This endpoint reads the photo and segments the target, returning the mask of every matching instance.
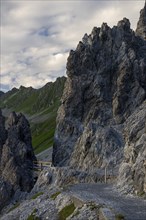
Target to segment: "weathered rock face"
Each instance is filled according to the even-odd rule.
[[[126,192],[133,192],[138,194],[141,195],[145,192],[146,192],[146,100],[140,107],[136,109],[134,113],[126,120],[125,125],[124,133],[125,139],[124,158],[119,170],[118,184],[123,191]]]
[[[6,135],[5,123],[5,119],[2,115],[2,112],[0,108],[0,161],[1,159],[1,153],[2,147],[5,142],[7,134]]]
[[[126,153],[124,149],[125,144],[129,148],[128,146],[134,143],[134,135],[131,139],[130,132],[130,124],[128,123],[131,115],[136,115],[135,122],[135,126],[143,120],[144,123],[145,118],[141,119],[135,113],[141,105],[145,113],[145,106],[144,101],[146,98],[146,42],[142,37],[136,36],[134,31],[130,29],[130,23],[128,19],[124,18],[123,20],[118,22],[118,25],[111,28],[105,23],[99,28],[94,28],[89,36],[86,34],[78,45],[75,51],[71,51],[67,63],[67,74],[68,76],[62,99],[62,104],[58,112],[56,133],[55,134],[55,141],[53,149],[53,164],[56,166],[65,166],[69,165],[73,167],[85,170],[91,170],[97,167],[104,167],[106,162],[112,165],[121,163],[124,153],[126,158]],[[137,136],[137,142],[145,140],[143,136],[145,131],[141,129],[141,137]],[[128,128],[127,136],[123,135]],[[137,128],[134,133],[137,135]],[[137,153],[141,155],[141,150]]]
[[[31,135],[28,121],[26,119],[21,113],[17,116],[15,112],[12,112],[9,117],[7,121],[7,130],[5,129],[4,122],[4,116],[0,115],[1,124],[0,129],[1,129],[0,150],[1,154],[0,155],[0,185],[1,183],[0,192],[0,210],[5,204],[17,190],[26,191],[30,191],[34,185],[32,168],[33,166],[33,161],[35,158],[32,147],[31,142]]]
[[[140,18],[137,25],[136,33],[137,35],[142,37],[142,38],[146,39],[146,3],[145,1],[145,5],[144,8],[141,10],[140,14]]]

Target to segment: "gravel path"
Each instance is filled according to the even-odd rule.
[[[117,212],[115,213],[119,213],[123,214],[126,220],[146,220],[146,200],[145,200],[135,197],[121,195],[116,189],[114,189],[112,185],[104,184],[79,184],[72,186],[66,191],[68,191],[72,194],[76,195],[79,198],[85,200],[91,200],[101,204],[101,203],[106,205],[111,208],[112,208]]]
[[[37,159],[41,161],[52,161],[52,155],[53,147],[51,147],[47,149],[40,153],[36,155]]]

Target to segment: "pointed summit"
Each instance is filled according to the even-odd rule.
[[[146,0],[145,3],[144,7],[140,12],[140,16],[139,20],[137,24],[136,35],[140,36],[146,40]]]

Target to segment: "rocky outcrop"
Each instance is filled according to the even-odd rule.
[[[0,91],[0,97],[5,94],[3,91]]]
[[[59,187],[64,187],[64,186],[76,184],[81,183],[98,183],[96,182],[104,183],[105,181],[104,170],[98,170],[91,172],[84,171],[80,171],[76,169],[73,169],[69,167],[47,167],[47,168],[43,170],[39,176],[35,185],[33,189],[33,191],[37,191],[41,188],[46,188],[46,186]],[[116,177],[114,175],[111,171],[109,175],[109,172],[107,176],[107,181],[108,183],[112,183],[114,178]]]
[[[33,161],[35,158],[32,147],[31,142],[31,136],[29,124],[24,115],[20,113],[20,114],[16,115],[16,113],[12,112],[9,117],[6,124],[7,129],[5,129],[4,122],[4,118],[1,114],[0,117],[1,122],[0,125],[1,136],[0,143],[1,143],[0,148],[0,186],[1,184],[0,191],[0,209],[10,200],[13,195],[17,190],[29,192],[32,188],[34,184],[33,179],[33,170],[32,172],[33,165]]]
[[[1,159],[1,153],[2,147],[5,142],[7,134],[5,127],[5,118],[3,117],[1,109],[0,110],[0,161]]]
[[[130,27],[130,21],[125,18],[118,22],[117,26],[111,28],[105,23],[99,28],[94,27],[90,35],[85,34],[82,40],[78,45],[75,51],[71,51],[67,63],[67,75],[68,77],[66,82],[61,106],[58,112],[56,133],[55,134],[55,140],[53,148],[53,164],[56,166],[70,166],[77,169],[90,170],[108,165],[113,166],[121,163],[123,156],[126,157],[126,150],[133,143],[134,148],[143,141],[143,149],[145,149],[144,145],[145,141],[144,137],[145,131],[141,123],[145,121],[144,115],[145,111],[146,87],[146,41],[142,38],[138,36],[138,28],[136,34]],[[143,151],[136,150],[139,156],[133,164],[137,167],[138,159]],[[136,121],[133,125],[133,132],[131,137],[131,121]],[[141,11],[141,16],[145,20],[145,16]],[[141,111],[143,112],[143,116],[138,116]],[[134,179],[137,178],[136,168]],[[141,181],[145,181],[143,175]],[[141,131],[137,133],[139,128]],[[137,136],[136,143],[134,141]],[[144,165],[142,163],[139,168]],[[140,21],[138,26],[140,28]],[[142,110],[139,109],[141,105]],[[130,156],[128,160],[131,161]],[[127,137],[125,135],[127,131]]]
[[[145,6],[144,7],[140,12],[140,17],[137,25],[136,34],[141,37],[145,39],[146,41],[146,3],[145,1]]]

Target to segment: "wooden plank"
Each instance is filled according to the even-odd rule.
[[[50,162],[42,161],[33,161],[33,169],[35,169],[37,171],[41,172],[44,168],[49,167],[52,165],[52,162],[48,161]]]
[[[52,162],[50,161],[46,161],[48,162],[44,161],[33,161],[34,164],[52,164]]]

